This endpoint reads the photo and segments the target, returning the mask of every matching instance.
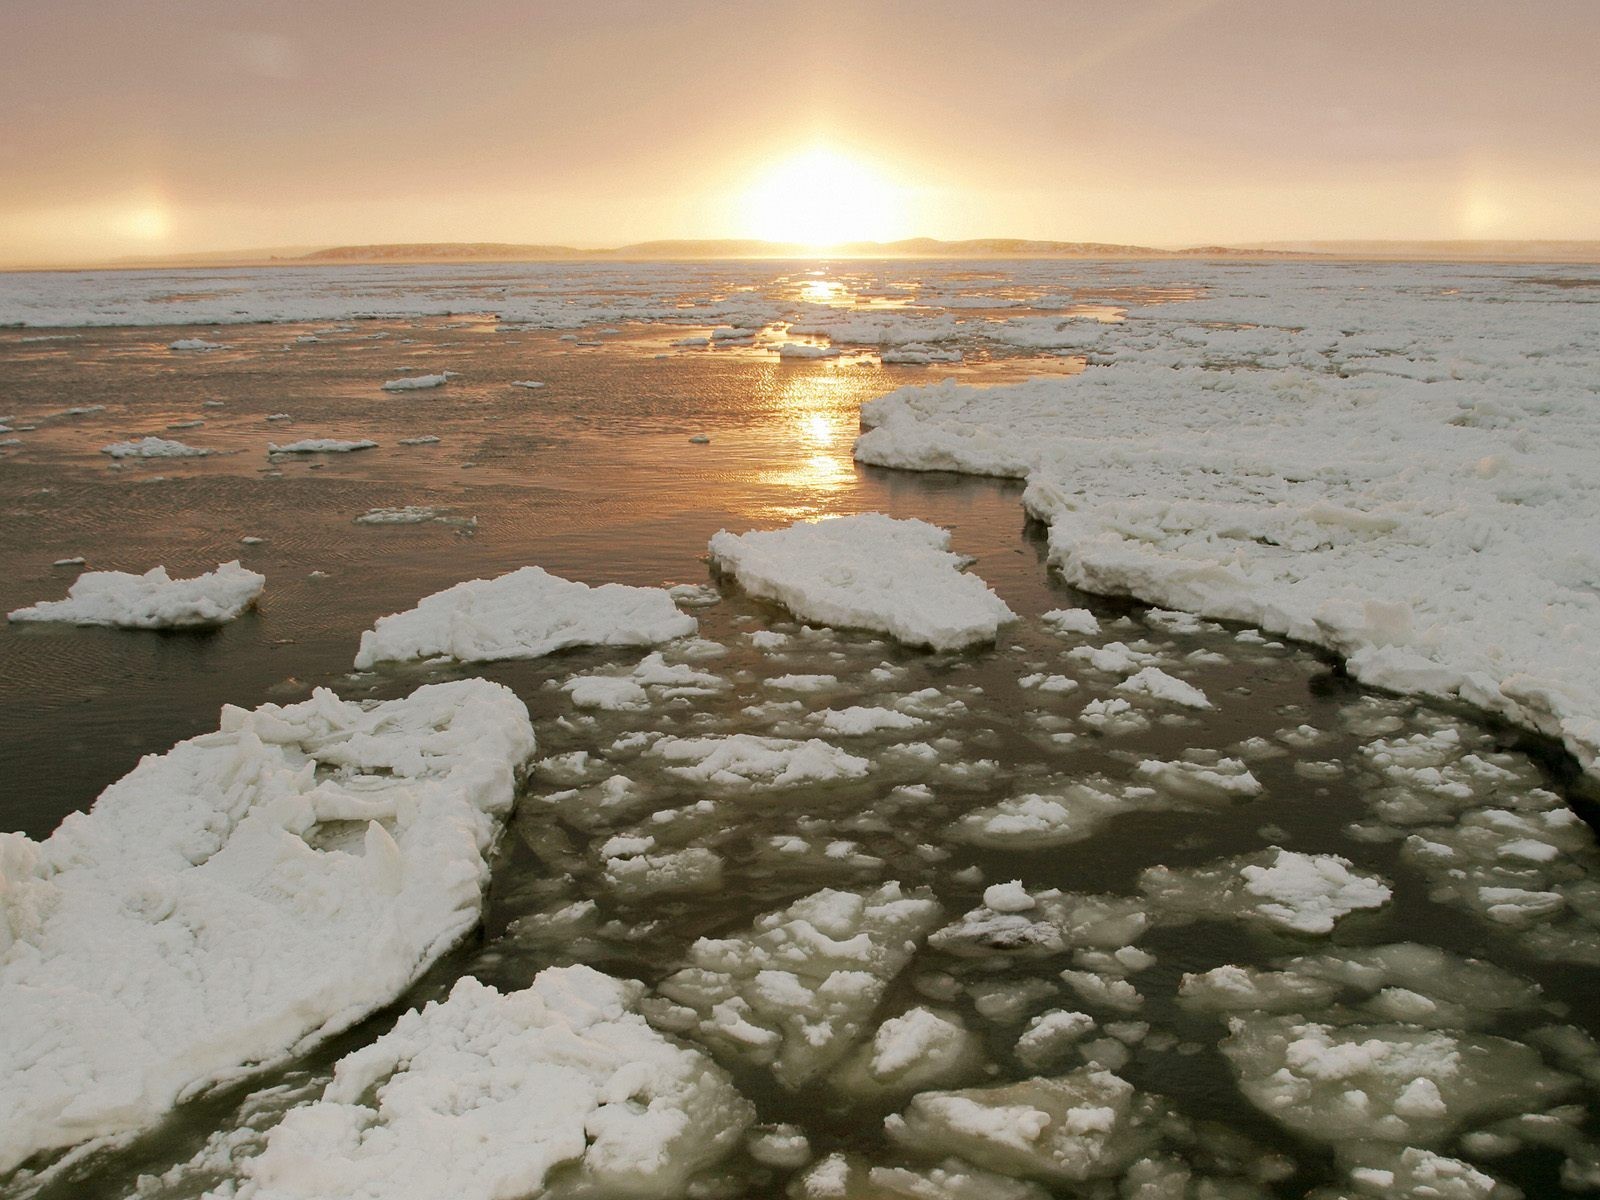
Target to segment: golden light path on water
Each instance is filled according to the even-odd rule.
[[[858,423],[857,388],[845,374],[854,367],[834,359],[825,369],[784,372],[779,385],[779,400],[790,439],[800,453],[791,460],[761,473],[760,482],[786,489],[789,502],[771,509],[767,516],[787,521],[811,519],[834,514],[839,494],[855,483],[855,471],[851,450]]]

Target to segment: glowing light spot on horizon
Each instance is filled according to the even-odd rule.
[[[741,201],[742,219],[749,236],[822,248],[855,241],[881,241],[906,236],[906,193],[873,168],[827,148],[817,148],[786,159],[767,170],[743,195]]]
[[[148,204],[124,213],[117,222],[121,233],[129,237],[148,242],[161,241],[169,235],[171,228],[170,216],[164,208],[155,204]]]

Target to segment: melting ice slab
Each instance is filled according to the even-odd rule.
[[[299,705],[223,710],[220,729],[150,757],[100,795],[91,811],[72,815],[43,843],[13,833],[0,837],[0,1176],[33,1154],[147,1127],[192,1089],[285,1056],[358,1021],[399,994],[478,920],[488,850],[513,799],[515,771],[533,750],[533,732],[523,703],[500,684],[471,680],[420,688],[409,697],[367,706],[341,701],[324,689]]]
[[[566,648],[588,645],[653,645],[695,633],[697,622],[679,610],[666,590],[608,583],[594,588],[529,566],[493,579],[467,581],[423,599],[414,609],[381,618],[373,629],[363,633],[354,666],[362,670],[384,661],[402,661],[443,656],[463,661],[491,661],[540,657]]]
[[[83,573],[72,585],[65,600],[43,602],[8,613],[10,622],[58,622],[148,629],[218,626],[234,619],[255,604],[265,585],[265,576],[244,568],[235,559],[197,577],[173,580],[164,567],[157,567],[142,575],[113,571]]]
[[[681,1196],[695,1172],[720,1160],[752,1121],[753,1109],[704,1053],[679,1046],[652,1030],[634,1008],[644,986],[576,966],[544,970],[526,990],[503,994],[468,977],[458,981],[447,1000],[404,1015],[389,1034],[341,1059],[321,1101],[293,1110],[268,1136],[264,1152],[244,1164],[238,1200],[300,1200],[336,1196],[480,1200],[544,1194],[548,1175],[563,1167],[563,1194],[645,1197]]]
[[[905,643],[948,651],[995,640],[999,627],[1016,616],[980,578],[962,572],[963,560],[949,550],[950,532],[919,520],[898,520],[876,512],[736,535],[722,530],[710,540],[713,563],[730,574],[752,595],[781,603],[798,617],[831,625],[882,631]]]

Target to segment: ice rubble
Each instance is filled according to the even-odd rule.
[[[710,540],[713,564],[731,574],[749,594],[780,603],[802,619],[885,632],[903,642],[947,651],[995,639],[1000,626],[1016,617],[980,578],[961,572],[962,559],[949,550],[949,532],[919,520],[898,520],[875,512],[738,535],[722,530]]]
[[[222,344],[198,338],[177,339],[169,344],[169,349],[175,351],[207,351],[228,348]]]
[[[645,1014],[659,1027],[696,1038],[720,1053],[769,1067],[780,1082],[794,1088],[836,1065],[860,1036],[887,989],[939,915],[939,905],[924,893],[903,891],[896,882],[862,893],[826,889],[757,919],[750,932],[719,938],[702,938],[689,948],[688,965],[659,984],[660,999],[644,1001]]]
[[[285,444],[268,443],[268,454],[348,453],[377,447],[378,443],[368,439],[349,440],[318,438],[316,439],[304,439]]]
[[[213,453],[210,449],[192,447],[180,441],[150,436],[111,444],[102,448],[101,453],[117,459],[128,458],[159,458],[204,457]]]
[[[214,570],[191,578],[174,579],[160,565],[141,575],[115,571],[85,572],[70,586],[66,599],[42,602],[10,612],[7,619],[16,622],[68,622],[80,625],[102,625],[129,628],[190,628],[218,626],[234,619],[254,605],[265,587],[265,576],[244,568],[235,560],[220,565]]]
[[[857,460],[882,466],[1025,477],[1025,508],[1049,525],[1050,558],[1071,584],[1248,623],[1334,649],[1358,679],[1395,690],[1464,699],[1563,740],[1588,769],[1600,769],[1600,607],[1593,598],[1600,567],[1591,532],[1600,522],[1600,491],[1587,462],[1600,433],[1588,370],[1598,347],[1592,330],[1544,326],[1551,304],[1496,305],[1492,332],[1470,302],[1414,297],[1388,282],[1371,292],[1294,286],[1254,301],[1219,289],[1212,300],[1131,314],[1110,365],[1072,376],[983,389],[947,383],[902,389],[864,405]],[[1394,321],[1401,353],[1370,351],[1360,341],[1378,318]],[[1231,337],[1249,341],[1239,358],[1196,351]],[[1231,333],[1199,328],[1199,321],[1258,321],[1262,327]]]
[[[513,800],[515,773],[534,745],[523,703],[499,684],[473,680],[420,688],[407,698],[362,706],[320,690],[302,704],[223,710],[220,729],[150,757],[105,791],[89,813],[70,815],[45,842],[0,833],[0,1004],[8,1030],[0,1045],[0,1174],[38,1152],[129,1133],[149,1124],[193,1089],[278,1059],[349,1026],[394,998],[477,921],[488,870],[485,857]]]
[[[241,1163],[237,1200],[309,1200],[328,1196],[485,1200],[511,1196],[594,1195],[666,1198],[684,1195],[694,1174],[719,1162],[739,1141],[754,1114],[751,1106],[703,1052],[682,1047],[653,1031],[636,1010],[644,986],[576,966],[545,969],[524,990],[505,994],[468,977],[457,981],[448,998],[404,1015],[388,1034],[342,1058],[320,1100],[294,1109],[267,1135],[262,1153]]]
[[[543,656],[567,648],[586,645],[652,645],[695,633],[697,621],[679,610],[666,590],[610,584],[595,587],[556,576],[530,565],[498,577],[464,582],[424,598],[412,609],[380,618],[374,628],[363,633],[354,665],[360,670],[385,661],[404,661],[442,656],[464,661],[492,661]]]

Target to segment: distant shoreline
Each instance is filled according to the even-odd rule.
[[[942,242],[931,238],[889,243],[854,243],[819,250],[801,246],[739,240],[643,242],[613,249],[502,243],[408,243],[285,249],[124,258],[77,264],[0,264],[2,272],[52,272],[282,268],[339,266],[546,263],[654,263],[735,261],[824,262],[853,261],[1085,261],[1390,262],[1573,266],[1600,264],[1600,240],[1379,242],[1375,241],[1280,242],[1251,246],[1205,246],[1174,249],[1104,243],[1058,242],[1023,239],[984,239]]]

